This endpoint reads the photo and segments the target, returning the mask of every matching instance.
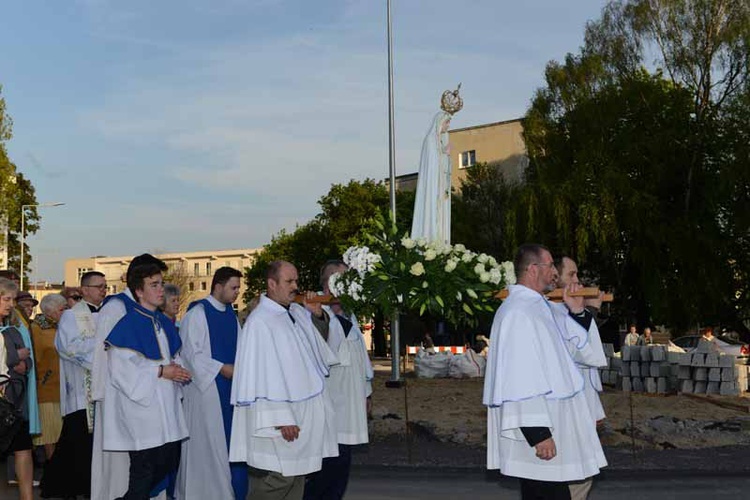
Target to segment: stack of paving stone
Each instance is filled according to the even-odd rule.
[[[615,352],[613,344],[609,343],[603,343],[603,348],[607,362],[606,366],[599,369],[600,377],[602,384],[620,389],[622,388],[622,360]]]
[[[748,366],[735,364],[736,356],[715,352],[711,344],[707,342],[699,342],[698,346],[693,353],[680,354],[678,370],[679,386],[679,391],[683,393],[706,394],[735,395],[748,390]]]
[[[676,357],[671,353],[667,352],[666,346],[660,345],[651,345],[647,346],[623,346],[621,353],[622,390],[626,392],[642,392],[664,394],[676,391],[678,386],[678,374],[679,368]]]

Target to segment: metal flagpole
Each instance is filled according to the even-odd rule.
[[[396,221],[396,197],[395,192],[396,188],[395,175],[395,143],[394,120],[393,75],[393,53],[392,30],[391,0],[387,0],[387,26],[388,48],[388,89],[389,111],[389,144],[390,208],[393,225]],[[391,379],[385,383],[387,387],[401,387],[400,360],[400,350],[399,313],[397,310],[391,319],[391,333],[390,337],[392,365],[391,374]]]

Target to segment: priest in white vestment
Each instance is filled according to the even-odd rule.
[[[328,330],[328,317],[319,304],[308,304],[304,307],[293,302],[297,293],[297,270],[290,262],[276,261],[270,264],[266,275],[267,291],[246,321],[239,340],[232,384],[231,402],[235,405],[230,446],[230,462],[243,461],[253,468],[250,499],[302,499],[305,475],[320,470],[323,458],[338,455],[337,439],[332,405],[327,393],[325,381],[331,366],[338,362],[321,335]]]
[[[597,474],[606,461],[583,390],[583,378],[567,348],[564,335],[555,317],[555,310],[542,294],[554,286],[557,274],[550,252],[541,245],[522,245],[514,261],[518,284],[509,287],[510,294],[497,312],[493,323],[484,390],[483,402],[488,408],[488,469],[498,469],[505,475],[521,478],[522,498],[565,498],[569,496],[568,482],[584,480]],[[588,327],[583,299],[571,297],[567,293],[578,290],[581,285],[570,284],[563,297],[570,311],[569,316],[578,324],[583,338]]]
[[[105,345],[106,339],[114,327],[127,314],[125,303],[136,301],[127,286],[122,293],[107,297],[100,310],[97,320],[96,341],[93,355],[92,380],[92,398],[95,404],[95,415],[91,469],[91,500],[109,500],[123,496],[128,488],[130,461],[128,451],[104,451],[103,446],[103,423],[104,407],[103,402],[109,381],[109,370]],[[164,262],[150,254],[146,253],[133,258],[128,267],[125,280],[136,266],[147,264],[155,264],[165,273],[168,268]],[[152,495],[153,498],[165,499],[167,493],[163,491],[157,495]]]
[[[179,332],[183,343],[181,355],[186,367],[193,375],[193,382],[184,388],[184,408],[190,437],[183,442],[175,497],[179,500],[203,500],[208,498],[245,500],[248,489],[248,467],[244,462],[229,464],[229,453],[233,408],[230,401],[232,379],[240,327],[237,316],[232,307],[239,294],[242,276],[241,271],[228,267],[221,267],[215,272],[211,286],[211,294],[204,298],[191,304],[182,320]]]
[[[369,442],[367,416],[371,401],[373,370],[356,316],[345,313],[340,304],[335,303],[324,307],[330,318],[327,343],[338,359],[339,363],[331,368],[326,388],[333,402],[339,447],[339,457],[324,458],[321,470],[310,476],[305,485],[304,500],[339,500],[343,498],[347,487],[351,465],[351,449],[353,445],[363,444]],[[348,268],[342,260],[331,260],[322,267],[320,279],[324,294],[330,294],[329,281],[331,275],[345,272]]]
[[[60,404],[63,426],[54,454],[46,465],[42,485],[42,494],[47,497],[65,497],[90,494],[94,407],[92,397],[91,374],[96,338],[96,332],[99,308],[107,293],[106,278],[100,271],[90,271],[81,276],[82,300],[61,316],[55,338],[55,347],[60,357]]]

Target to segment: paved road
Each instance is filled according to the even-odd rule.
[[[520,498],[517,481],[509,478],[500,478],[495,474],[485,474],[473,472],[440,471],[434,474],[424,470],[367,470],[358,468],[353,472],[346,500],[484,500],[511,500]],[[653,475],[645,478],[630,474],[602,476],[595,484],[590,500],[667,500],[671,499],[688,500],[715,500],[748,498],[750,482],[746,476],[703,476],[689,475],[682,477],[676,474],[664,479]],[[0,500],[13,500],[18,498],[17,488],[6,485],[4,462],[0,462]],[[35,497],[39,498],[37,488]]]
[[[356,470],[353,475],[346,500],[403,500],[425,499],[434,500],[485,499],[500,500],[521,498],[517,482],[506,478],[500,479],[496,476],[471,473],[440,472],[433,477],[422,472],[411,473],[407,471],[370,471]],[[699,477],[643,478],[621,475],[604,477],[597,481],[589,498],[593,500],[673,499],[686,500],[711,500],[747,498],[750,482],[747,477],[729,477],[713,476]]]

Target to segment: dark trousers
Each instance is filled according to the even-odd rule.
[[[352,446],[349,445],[339,444],[339,457],[324,458],[322,462],[322,466],[321,470],[309,476],[305,485],[304,500],[339,500],[343,498],[348,485],[351,463],[351,452]]]
[[[570,493],[568,484],[564,482],[554,482],[542,481],[520,478],[521,488],[521,494],[522,500],[571,500]]]
[[[177,468],[179,464],[180,442],[176,441],[153,448],[129,452],[130,460],[129,483],[127,492],[120,500],[149,500],[151,491],[171,471]]]
[[[79,410],[63,417],[63,423],[60,437],[56,445],[54,454],[45,466],[41,482],[41,498],[60,497],[73,497],[77,495],[89,495],[90,493],[93,435],[89,433],[86,414],[86,410]]]

